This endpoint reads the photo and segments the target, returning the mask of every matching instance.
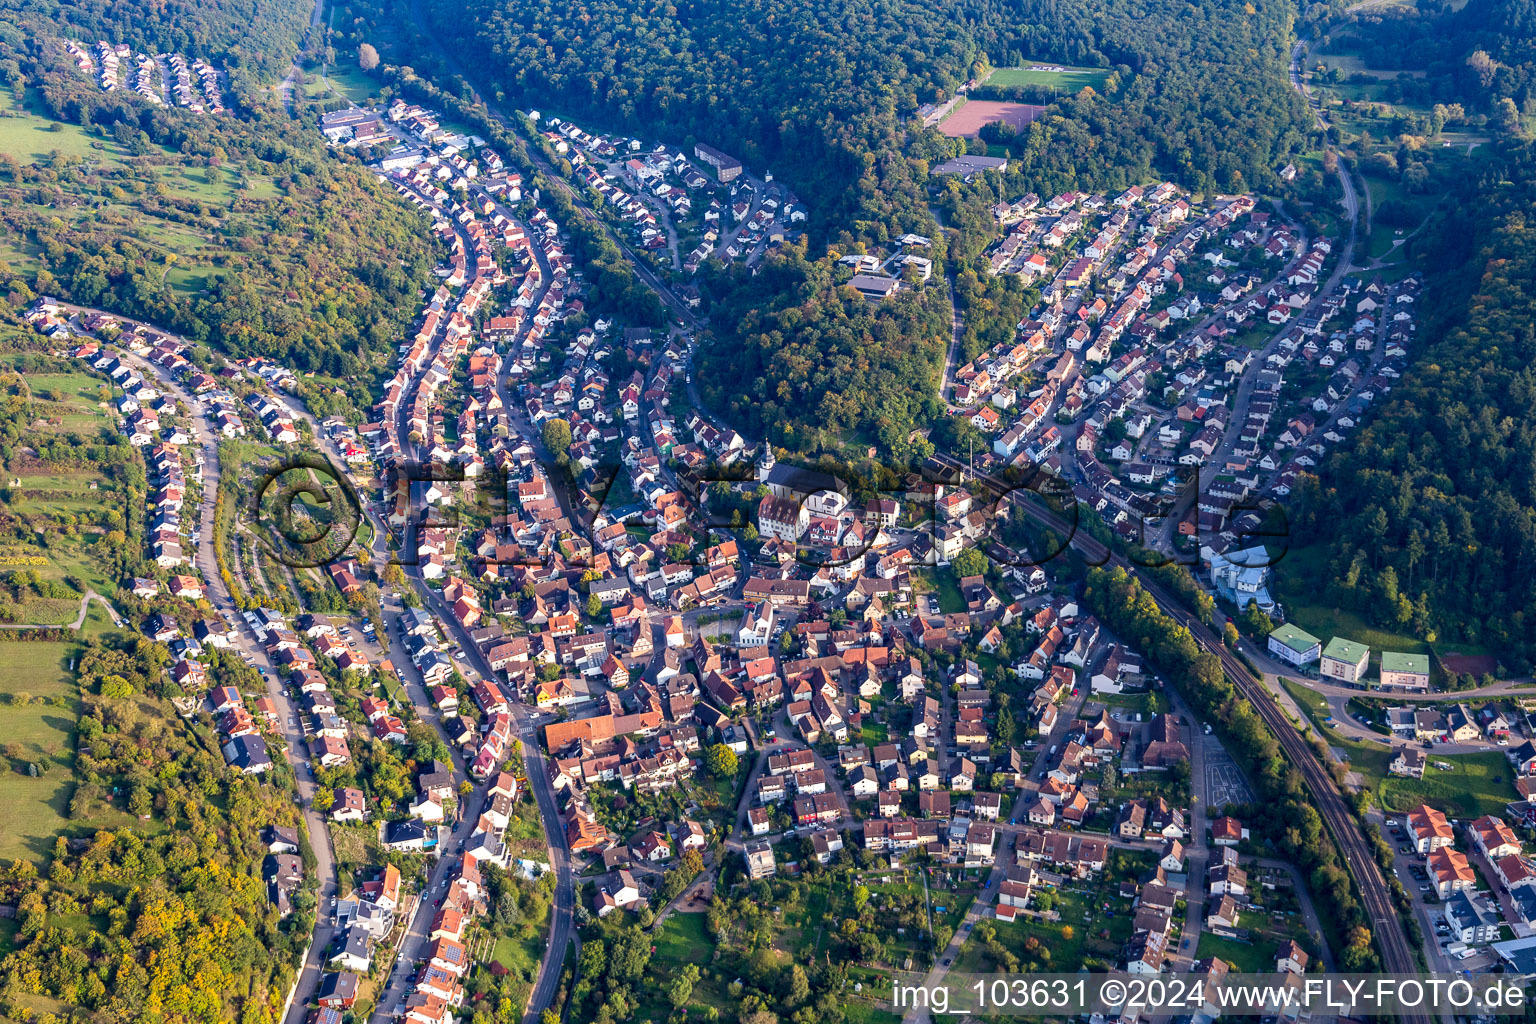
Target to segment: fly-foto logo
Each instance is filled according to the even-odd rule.
[[[345,558],[364,519],[363,503],[350,478],[321,453],[299,452],[285,456],[262,474],[255,484],[247,518],[259,543],[274,561],[295,568],[319,568]]]
[[[547,565],[557,557],[567,568],[591,568],[597,555],[662,535],[669,565],[714,568],[719,545],[748,536],[749,524],[760,534],[789,541],[793,560],[813,571],[861,566],[877,549],[917,547],[926,561],[947,562],[965,548],[981,547],[994,565],[1027,570],[1074,552],[1088,564],[1102,564],[1117,547],[1135,564],[1146,568],[1199,563],[1200,550],[1220,534],[1229,535],[1227,547],[1245,550],[1250,569],[1275,563],[1288,551],[1289,524],[1282,507],[1269,498],[1249,496],[1220,475],[1202,489],[1200,466],[1177,466],[1173,494],[1136,492],[1117,484],[1093,491],[1039,465],[1011,466],[1003,474],[983,475],[930,459],[919,469],[865,464],[806,473],[816,483],[798,489],[770,488],[745,466],[678,467],[669,487],[652,481],[635,502],[621,505],[609,500],[626,466],[597,464],[574,476],[566,465],[482,466],[471,476],[460,463],[395,462],[385,474],[380,509],[393,539],[389,562],[409,567],[422,566],[422,552],[435,550],[438,532],[455,535],[468,528],[485,531],[472,557],[485,568]],[[250,518],[271,558],[293,567],[316,567],[368,553],[351,551],[366,510],[349,477],[322,454],[299,453],[266,470],[258,484]],[[879,509],[903,508],[899,521]]]

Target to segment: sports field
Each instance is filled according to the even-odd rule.
[[[1046,108],[1039,105],[1009,102],[978,100],[969,100],[948,117],[940,126],[940,133],[952,138],[977,136],[985,125],[1002,121],[1021,131]]]
[[[1017,67],[995,69],[985,80],[985,84],[1000,87],[1023,86],[1040,86],[1056,89],[1063,93],[1075,93],[1085,87],[1091,87],[1102,93],[1110,69],[1073,67],[1045,62],[1040,62]]]

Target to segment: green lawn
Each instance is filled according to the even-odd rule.
[[[1258,944],[1246,943],[1202,931],[1196,950],[1196,958],[1219,957],[1228,962],[1238,973],[1271,973],[1274,968],[1274,950],[1268,942]]]
[[[966,602],[959,588],[957,577],[952,569],[946,567],[937,572],[935,581],[936,587],[935,599],[942,614],[962,612],[966,610]]]
[[[1033,64],[1020,67],[998,68],[986,79],[986,84],[1002,87],[1021,86],[1047,86],[1063,93],[1075,93],[1087,86],[1101,92],[1110,73],[1109,69],[1082,68],[1059,65],[1052,62],[1038,62],[1043,66],[1066,68],[1061,72],[1053,72],[1032,70]]]
[[[327,69],[327,78],[333,91],[356,103],[364,103],[378,95],[380,83],[351,63]]]
[[[117,143],[95,135],[78,126],[51,121],[43,116],[34,96],[29,96],[24,107],[18,108],[13,94],[8,90],[0,93],[0,151],[13,156],[23,163],[35,163],[46,159],[50,153],[56,152],[63,156],[89,159],[112,163],[122,162],[127,154]]]
[[[783,919],[786,926],[779,936],[777,945],[801,958],[811,957],[820,948],[823,928],[831,898],[828,880],[820,880],[810,883],[798,908],[784,911]]]
[[[711,1008],[723,1015],[733,1007],[725,987],[735,972],[713,966],[715,945],[705,930],[705,915],[674,913],[651,935],[655,948],[647,973],[648,982],[641,994],[643,1002],[634,1019],[661,1021],[670,1017],[671,1009],[667,997],[667,988],[674,976],[686,963],[700,968],[701,976],[693,987],[689,1007],[691,1016],[703,1008]]]
[[[542,946],[536,935],[532,945],[511,935],[502,934],[497,936],[494,944],[492,958],[514,973],[523,974],[531,969],[536,971],[542,951]]]
[[[165,282],[172,290],[185,295],[192,295],[200,293],[206,288],[212,272],[205,268],[199,269],[173,266],[166,272]]]
[[[709,959],[714,945],[705,928],[705,914],[672,913],[653,935],[655,947],[654,957],[673,963],[701,963]]]
[[[889,737],[888,726],[884,723],[874,723],[866,720],[861,729],[860,741],[870,747],[887,742]]]
[[[0,802],[6,809],[7,825],[0,832],[0,863],[24,857],[40,861],[51,851],[54,838],[66,825],[68,803],[73,787],[72,736],[77,718],[78,694],[70,672],[73,645],[32,641],[0,644],[7,671],[0,707]],[[38,765],[39,773],[35,778],[29,774],[29,765]]]
[[[1132,914],[1125,904],[1105,894],[1097,903],[1111,902],[1111,911],[1106,911],[1083,894],[1064,889],[1057,892],[1055,908],[1062,916],[1057,922],[1021,917],[1012,922],[986,921],[995,930],[997,942],[1018,958],[1023,965],[1037,963],[1040,971],[1069,972],[1079,969],[1089,957],[1113,959],[1132,933]],[[965,943],[954,969],[968,973],[985,973],[1000,969],[986,946],[974,936]]]
[[[900,1015],[880,1007],[876,999],[888,998],[890,991],[890,975],[886,972],[851,963],[848,967],[849,987],[844,991],[841,1004],[846,1020],[851,1024],[897,1024],[903,1019]],[[854,983],[862,985],[862,992],[853,992]]]
[[[1145,714],[1151,712],[1153,695],[1149,690],[1138,693],[1090,693],[1087,698],[1087,702],[1101,705],[1111,709],[1111,714],[1120,709],[1123,716],[1125,709],[1134,714],[1138,712]]]
[[[1512,785],[1512,767],[1501,752],[1445,756],[1428,751],[1426,755],[1428,762],[1423,779],[1387,778],[1380,785],[1382,806],[1388,811],[1405,812],[1421,803],[1427,803],[1440,809],[1450,816],[1471,818],[1486,814],[1499,815],[1506,804],[1519,798]],[[1436,761],[1451,764],[1452,770],[1448,772],[1435,768]]]
[[[1428,763],[1423,780],[1389,776],[1390,751],[1384,746],[1347,739],[1321,721],[1330,714],[1325,699],[1291,680],[1283,680],[1284,687],[1325,735],[1329,743],[1346,751],[1352,768],[1360,772],[1367,784],[1378,792],[1383,809],[1392,812],[1404,812],[1421,803],[1430,803],[1453,817],[1475,817],[1485,814],[1500,814],[1507,803],[1519,799],[1512,785],[1512,769],[1502,752],[1450,755],[1426,751]],[[1442,771],[1434,767],[1436,762],[1452,764],[1452,771]]]

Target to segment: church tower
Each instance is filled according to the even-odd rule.
[[[770,442],[764,441],[763,449],[756,462],[756,473],[757,481],[761,484],[766,484],[775,465],[776,461]]]

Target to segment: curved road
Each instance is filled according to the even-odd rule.
[[[300,1024],[308,1012],[307,1005],[318,988],[326,951],[335,933],[326,909],[337,889],[337,877],[327,820],[311,806],[318,787],[310,762],[307,740],[300,725],[299,713],[263,647],[249,637],[215,559],[214,509],[221,476],[217,434],[207,418],[203,405],[162,367],[122,348],[123,356],[139,367],[148,379],[157,379],[191,414],[194,437],[205,459],[197,531],[193,538],[193,560],[205,582],[209,599],[231,626],[233,643],[250,657],[251,666],[261,671],[266,689],[278,709],[277,735],[283,739],[282,753],[294,770],[298,798],[315,858],[318,881],[316,922],[309,950],[295,984],[294,996],[286,1017],[287,1024]],[[63,304],[74,313],[102,312],[92,308]],[[110,314],[123,323],[141,322],[116,314]],[[160,331],[182,342],[176,334]],[[77,325],[78,334],[90,335]]]
[[[64,628],[81,629],[87,616],[89,603],[94,600],[100,603],[105,607],[115,626],[122,629],[124,623],[121,617],[109,600],[92,589],[88,589],[81,599],[79,611],[75,620],[70,623],[21,623],[0,625],[0,629],[19,630]]]
[[[637,255],[629,244],[613,230],[609,224],[595,213],[583,194],[557,173],[534,143],[529,142],[527,147],[529,158],[552,186],[561,191],[584,216],[595,224],[620,249],[641,281],[654,292],[674,317],[690,327],[697,326],[701,321]],[[411,19],[419,35],[429,42],[450,73],[459,77],[470,87],[474,100],[486,109],[488,114],[510,132],[521,136],[519,123],[509,117],[476,86],[471,76],[448,47],[438,38],[425,13],[421,0],[410,0]]]

